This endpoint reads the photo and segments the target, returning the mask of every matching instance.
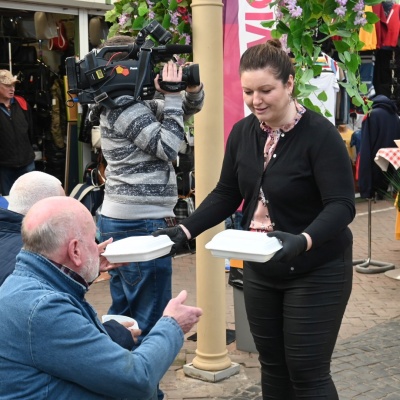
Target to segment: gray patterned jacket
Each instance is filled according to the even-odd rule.
[[[200,111],[204,101],[204,90],[197,93],[182,92],[182,96],[168,94],[162,99],[139,101],[126,107],[122,106],[132,100],[132,96],[122,96],[114,100],[121,107],[114,109],[103,109],[100,116],[101,138],[102,151],[107,162],[105,196],[101,211],[102,215],[112,218],[121,219],[156,219],[174,216],[173,209],[177,201],[177,190],[176,177],[172,162],[177,158],[177,154],[184,138],[184,119]]]

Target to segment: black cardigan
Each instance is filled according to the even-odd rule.
[[[290,132],[282,133],[274,154],[265,171],[263,169],[263,151],[266,139],[266,133],[260,129],[258,121],[254,115],[250,115],[235,124],[228,139],[220,178],[216,187],[189,218],[184,220],[183,224],[191,233],[194,238],[205,230],[223,221],[236,210],[244,199],[242,224],[244,229],[248,229],[257,204],[259,188],[261,183],[268,202],[268,207],[274,229],[295,234],[306,232],[311,236],[313,243],[312,249],[307,252],[307,257],[312,264],[310,257],[328,255],[333,255],[352,244],[352,236],[348,227],[355,215],[355,200],[354,184],[351,163],[344,142],[334,125],[324,117],[308,109],[298,123]]]

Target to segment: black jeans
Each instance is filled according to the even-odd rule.
[[[295,400],[338,400],[338,395],[330,374],[330,363],[342,319],[352,288],[352,246],[332,260],[312,269],[309,273],[286,279],[266,277],[264,273],[266,265],[253,263],[244,263],[244,298],[251,331],[258,351],[261,365],[263,399]]]

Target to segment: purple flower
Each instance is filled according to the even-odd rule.
[[[360,14],[357,16],[356,17],[354,21],[354,24],[357,25],[364,26],[367,22],[364,16],[362,15],[364,14]]]
[[[364,10],[364,2],[363,0],[359,0],[357,4],[353,7],[353,11],[356,12],[363,12]]]
[[[346,8],[344,6],[340,6],[342,7],[339,7],[334,10],[337,15],[340,16],[344,16],[346,12]]]
[[[119,17],[119,21],[118,22],[120,26],[122,26],[127,22],[129,15],[127,14],[123,14]]]
[[[178,14],[175,12],[171,14],[171,21],[170,19],[171,24],[177,26],[179,23],[178,18]]]
[[[297,0],[286,0],[285,3],[288,10],[290,14],[293,18],[297,18],[301,16],[303,11],[301,7],[297,5]]]
[[[291,16],[294,18],[300,17],[302,15],[302,11],[303,11],[301,7],[297,6],[295,7],[291,10],[290,11]]]
[[[182,35],[185,39],[185,45],[189,45],[191,42],[191,38],[189,34],[185,33],[182,34]]]
[[[275,16],[277,20],[281,20],[283,16],[283,14],[280,8],[276,8],[275,12]]]
[[[338,5],[340,6],[344,6],[346,5],[348,0],[335,0]],[[335,11],[336,13],[336,10]]]

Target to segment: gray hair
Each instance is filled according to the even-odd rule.
[[[27,229],[25,226],[25,219],[23,220],[21,232],[22,236],[23,246],[25,250],[40,254],[51,259],[52,255],[56,253],[70,238],[74,237],[78,239],[83,236],[77,223],[69,210],[60,209],[59,213],[55,214],[33,229]]]
[[[11,187],[8,199],[9,204],[8,209],[17,213],[25,215],[32,206],[38,201],[48,197],[59,196],[63,195],[63,190],[61,181],[52,175],[38,171],[31,171],[18,178]]]

